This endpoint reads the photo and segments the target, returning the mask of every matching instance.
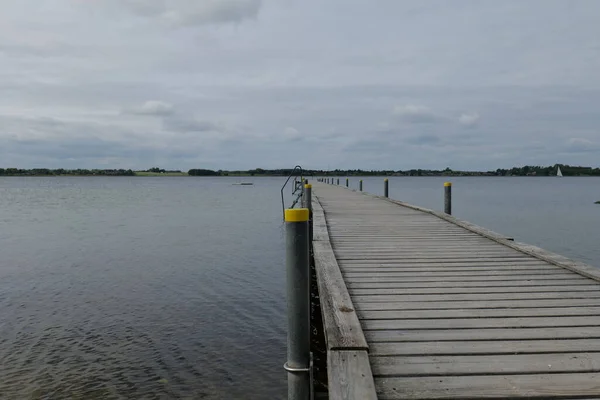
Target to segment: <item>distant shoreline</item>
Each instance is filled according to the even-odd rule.
[[[301,171],[300,175],[316,177],[361,177],[378,176],[399,177],[403,176],[430,177],[461,177],[502,176],[528,176],[532,177],[561,175],[566,176],[600,176],[600,168],[556,164],[552,166],[531,166],[515,167],[508,169],[498,169],[494,171],[460,171],[447,168],[443,170],[412,169],[408,170],[363,170],[359,169],[349,170],[331,170],[327,171],[310,169]],[[226,177],[286,177],[292,174],[296,175],[300,171],[289,169],[263,169],[259,168],[248,170],[231,170],[190,169],[186,172],[179,170],[169,170],[156,167],[146,170],[135,171],[130,169],[54,169],[38,168],[32,169],[0,168],[0,176],[32,176],[36,177],[49,176],[127,176],[160,177],[203,176]]]
[[[0,175],[0,177],[14,178],[18,177],[27,178],[33,178],[46,177],[50,178],[57,177],[137,177],[141,178],[148,177],[176,177],[205,178],[250,178],[275,177],[286,178],[288,175],[271,175],[267,174],[257,175],[216,175],[196,176],[183,173],[150,174],[146,173],[138,174],[136,173],[132,175],[113,175],[91,174],[46,174]],[[556,178],[556,176],[538,175],[487,175],[483,174],[479,175],[462,175],[458,174],[452,175],[389,175],[382,174],[378,175],[346,175],[342,174],[336,175],[313,175],[305,174],[304,177],[334,178],[355,178],[398,177],[429,178],[438,177],[444,177],[448,178],[457,177],[474,178],[479,177],[502,178],[518,177],[537,178]],[[597,175],[570,175],[567,177],[600,177]]]

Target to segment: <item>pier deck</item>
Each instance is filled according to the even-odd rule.
[[[490,231],[442,214],[337,186],[318,183],[313,186],[313,247],[328,354],[329,395],[331,399],[425,399],[600,398],[600,270],[532,246],[516,243]]]

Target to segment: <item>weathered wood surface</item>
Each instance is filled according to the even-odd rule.
[[[437,212],[331,185],[317,184],[313,190],[318,202],[319,229],[322,237],[327,234],[346,288],[369,346],[369,359],[377,393],[380,399],[583,398],[600,398],[600,270],[529,245],[513,242],[505,236]],[[344,366],[344,388],[348,386],[348,375],[358,367]],[[348,360],[346,351],[336,355],[338,361]],[[329,374],[330,384],[338,385],[336,375]],[[354,388],[344,393],[356,393]]]
[[[348,292],[333,252],[328,241],[313,241],[313,251],[321,304],[321,311],[328,350],[338,349],[367,350],[368,346],[363,334],[360,323]]]
[[[329,396],[330,400],[377,400],[377,395],[375,389],[368,353],[364,350],[360,351],[333,350],[328,352],[328,370]]]

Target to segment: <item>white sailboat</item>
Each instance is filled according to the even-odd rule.
[[[561,172],[560,166],[558,166],[557,173],[557,177],[563,177],[562,170]]]

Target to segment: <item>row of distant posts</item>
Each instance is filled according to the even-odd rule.
[[[451,215],[452,213],[452,182],[444,182],[444,213]],[[318,178],[319,182],[330,184],[335,184],[339,185],[340,180],[336,177],[336,183],[334,183],[334,178]],[[388,178],[384,178],[384,197],[389,198],[389,182]],[[359,191],[363,192],[363,181],[362,178],[359,182]],[[349,189],[349,178],[345,178],[345,186]]]
[[[313,364],[310,349],[311,328],[310,323],[310,259],[312,252],[313,227],[312,222],[312,185],[302,178],[303,189],[302,200],[302,208],[285,210],[286,239],[286,277],[288,317],[287,358],[284,368],[288,374],[288,400],[308,400],[312,398],[313,392]],[[445,213],[450,214],[452,205],[451,195],[452,183],[444,182],[444,207]],[[389,197],[389,180],[384,178],[384,197]],[[318,178],[319,182],[334,184],[334,178]],[[359,190],[363,192],[363,180],[359,180]],[[349,189],[349,179],[345,178],[345,186]],[[336,184],[339,185],[340,178],[336,178]]]

